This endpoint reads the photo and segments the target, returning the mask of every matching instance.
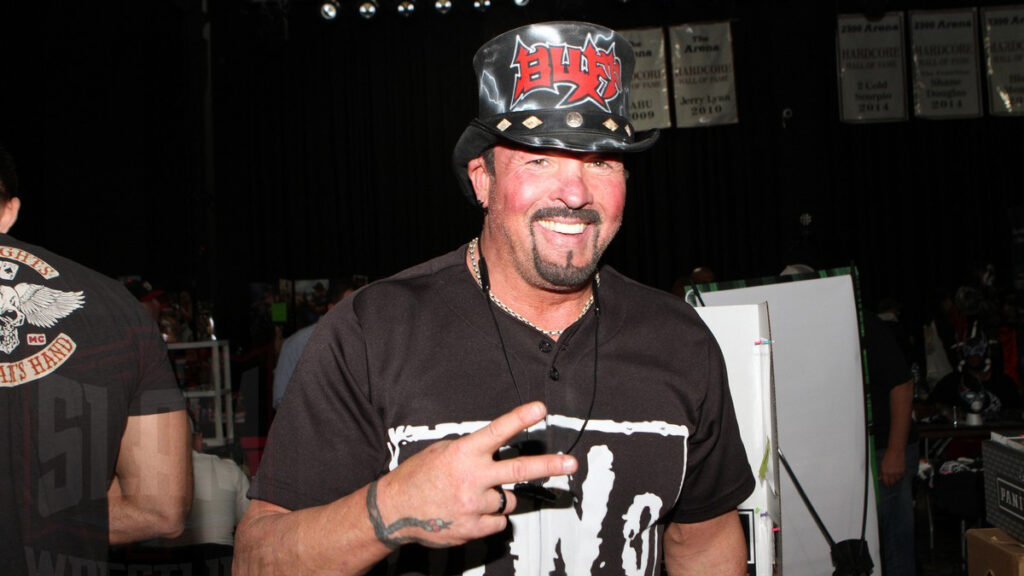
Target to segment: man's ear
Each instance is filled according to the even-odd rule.
[[[473,186],[475,195],[479,204],[482,208],[486,209],[492,176],[487,169],[484,159],[481,155],[469,161],[467,165],[467,171],[469,179]]]
[[[0,208],[0,233],[6,234],[11,228],[17,220],[20,209],[20,200],[18,197],[14,197],[3,203],[3,208]]]

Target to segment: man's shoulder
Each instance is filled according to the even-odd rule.
[[[686,355],[674,355],[678,359],[690,358],[689,354],[718,348],[718,344],[711,331],[694,308],[684,300],[677,296],[633,280],[606,266],[602,270],[599,290],[602,312],[602,332],[607,321],[609,337],[614,337],[620,342],[633,342],[646,347],[658,347],[673,357],[672,351],[687,351]]]
[[[398,286],[420,282],[431,282],[445,279],[460,270],[465,268],[465,245],[449,252],[408,268],[394,275],[372,284],[366,288],[379,287]]]
[[[465,246],[406,269],[392,276],[373,282],[354,293],[350,299],[357,313],[375,309],[395,310],[411,306],[421,306],[432,300],[449,298],[456,287],[466,284]]]
[[[628,277],[609,266],[604,266],[601,270],[599,290],[603,298],[607,292],[609,299],[622,305],[618,307],[631,318],[643,315],[645,320],[659,320],[669,322],[678,322],[683,319],[688,323],[695,322],[704,325],[694,308],[684,300],[675,295],[639,282]]]

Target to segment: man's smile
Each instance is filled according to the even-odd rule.
[[[532,216],[532,220],[541,227],[547,230],[561,234],[574,235],[582,234],[587,230],[588,224],[601,223],[601,216],[597,211],[589,208],[579,209],[572,209],[564,207],[548,207],[537,210]]]
[[[585,231],[588,224],[584,222],[566,222],[544,219],[542,220],[537,220],[537,224],[548,230],[564,234],[581,234]]]

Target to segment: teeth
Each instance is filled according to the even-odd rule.
[[[539,220],[538,224],[546,229],[556,232],[566,234],[581,234],[586,230],[586,223],[569,223],[546,220]]]

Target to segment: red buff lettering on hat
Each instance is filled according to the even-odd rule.
[[[583,46],[555,45],[540,43],[528,47],[517,37],[517,51],[511,67],[516,70],[511,109],[517,109],[517,104],[539,89],[565,95],[556,107],[570,107],[588,100],[607,113],[611,112],[608,102],[618,96],[621,90],[621,63],[615,54],[614,41],[603,50],[596,46],[589,34]]]

